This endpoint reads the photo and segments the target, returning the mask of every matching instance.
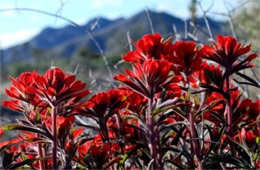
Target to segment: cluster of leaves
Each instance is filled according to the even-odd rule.
[[[6,90],[7,94],[15,100],[3,101],[4,106],[23,113],[24,119],[15,124],[4,125],[0,130],[0,136],[7,130],[19,130],[17,138],[0,143],[0,151],[3,155],[3,168],[10,169],[19,167],[37,169],[86,169],[134,169],[193,168],[260,168],[259,145],[260,139],[259,122],[260,100],[254,101],[242,97],[243,92],[233,84],[232,74],[236,74],[244,78],[248,82],[239,82],[259,87],[259,83],[238,71],[254,66],[249,62],[258,57],[255,53],[248,55],[251,46],[244,46],[231,37],[217,36],[217,42],[210,45],[199,46],[193,42],[183,41],[172,43],[171,39],[164,40],[159,33],[145,36],[134,44],[136,49],[127,53],[122,59],[133,65],[132,70],[126,69],[124,74],[119,74],[113,78],[118,81],[122,82],[123,86],[93,95],[89,100],[83,100],[91,92],[85,89],[86,84],[76,79],[75,75],[68,75],[58,68],[48,70],[43,76],[35,72],[29,73],[22,73],[18,78],[11,78],[13,86]]]

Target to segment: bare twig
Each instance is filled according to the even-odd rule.
[[[105,55],[103,50],[100,45],[95,38],[92,33],[92,32],[82,28],[82,27],[73,21],[63,16],[59,15],[44,11],[36,9],[28,8],[10,8],[6,9],[0,9],[0,12],[13,11],[26,11],[39,13],[54,17],[56,17],[67,22],[72,25],[78,28],[89,35],[89,36],[94,43],[103,59],[108,72],[111,79],[109,80],[112,80],[113,74],[112,76],[112,71],[110,67],[106,56]]]
[[[187,19],[185,19],[184,22],[184,39],[187,39],[188,37],[188,32],[187,23]]]
[[[59,15],[44,11],[36,9],[30,8],[10,8],[6,9],[0,9],[0,12],[15,11],[26,11],[39,13],[54,17],[56,17],[67,22],[72,25],[84,31],[85,32],[86,32],[81,26],[69,19],[65,17],[61,16],[59,16]]]
[[[65,4],[66,3],[62,1],[64,0],[59,0],[60,4],[60,6],[56,12],[56,16],[61,16],[62,15],[62,11]],[[56,23],[57,19],[57,17],[55,17],[54,23]]]
[[[99,51],[103,59],[108,72],[110,77],[110,80],[112,80],[113,76],[112,71],[110,67],[106,56],[105,55],[103,50],[98,42],[93,35],[93,33],[89,31],[88,30],[88,34],[89,36],[95,44]]]
[[[173,31],[175,38],[176,41],[179,41],[181,38],[180,34],[178,33],[177,28],[175,24],[173,24]]]
[[[131,41],[130,33],[131,32],[127,31],[127,37],[129,48],[130,51],[133,51],[133,47]]]
[[[78,72],[79,66],[81,64],[77,64],[73,73],[75,76]]]
[[[238,39],[237,35],[234,28],[233,20],[231,14],[231,13],[228,8],[227,5],[227,3],[225,3],[227,1],[223,0],[224,4],[226,8],[228,14],[226,15],[228,15],[228,19],[229,23],[232,33],[233,36],[237,39]]]
[[[198,4],[203,14],[203,16],[207,29],[209,33],[210,38],[213,40],[214,40],[212,32],[210,26],[208,22],[207,16],[207,12],[209,11],[212,6],[211,6],[206,10],[204,10],[202,6],[201,1],[198,1]]]
[[[147,15],[148,21],[150,26],[151,32],[153,35],[155,33],[152,21],[148,8],[146,6],[145,10]]]

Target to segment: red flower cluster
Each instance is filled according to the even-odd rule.
[[[204,47],[205,53],[205,58],[209,60],[211,60],[221,65],[226,69],[227,73],[231,75],[232,74],[244,69],[249,68],[254,66],[250,63],[253,59],[257,58],[257,54],[252,54],[245,58],[243,61],[239,62],[238,59],[241,56],[249,52],[250,50],[250,46],[241,47],[241,43],[238,43],[236,39],[232,37],[225,37],[220,35],[218,36],[217,37],[217,44],[213,43],[213,49],[209,46],[205,45]]]
[[[76,80],[76,76],[67,74],[58,68],[48,70],[43,76],[35,72],[29,73],[22,73],[18,78],[11,78],[12,87],[6,90],[6,94],[15,99],[2,102],[3,106],[13,109],[24,114],[25,119],[19,120],[17,124],[6,125],[0,128],[0,138],[9,130],[19,130],[18,137],[0,143],[0,152],[3,152],[3,164],[1,168],[8,169],[18,168],[57,169],[117,169],[121,168],[130,169],[149,169],[178,168],[182,169],[241,168],[247,169],[258,168],[260,164],[259,149],[259,122],[260,100],[254,101],[248,98],[243,98],[243,94],[231,80],[234,73],[250,81],[245,83],[259,87],[256,81],[237,71],[251,67],[250,62],[258,56],[253,53],[241,61],[237,61],[239,57],[249,52],[250,46],[244,47],[232,37],[217,36],[217,42],[211,47],[205,44],[202,48],[194,42],[180,41],[172,44],[171,39],[165,41],[159,33],[145,36],[135,44],[136,49],[126,54],[123,59],[133,65],[132,70],[126,69],[124,74],[116,75],[114,79],[126,85],[107,91],[99,92],[88,99],[84,98],[91,92],[85,89],[86,84]]]

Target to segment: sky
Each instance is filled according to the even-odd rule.
[[[0,0],[0,48],[4,49],[14,45],[20,44],[30,39],[46,27],[53,27],[58,28],[66,25],[69,23],[59,19],[38,13],[25,11],[1,11],[2,9],[19,8],[30,8],[61,15],[79,24],[84,24],[89,20],[100,16],[109,18],[110,19],[114,19],[120,17],[128,18],[146,8],[159,12],[163,11],[184,19],[189,18],[189,12],[188,8],[191,0]],[[212,5],[211,11],[228,13],[223,1],[225,0],[201,0],[202,8],[207,9]],[[229,8],[233,8],[236,4],[237,0],[226,0]],[[202,15],[198,6],[198,15]],[[222,19],[224,18],[218,17],[214,19]]]

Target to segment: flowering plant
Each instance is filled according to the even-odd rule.
[[[199,46],[195,42],[183,41],[172,43],[170,39],[164,40],[159,33],[146,35],[135,44],[136,50],[127,53],[122,59],[132,65],[132,70],[126,69],[124,74],[117,75],[113,78],[123,84],[117,88],[95,94],[86,101],[85,97],[91,93],[80,80],[76,80],[76,76],[67,74],[58,68],[48,70],[43,76],[35,72],[29,73],[22,73],[18,78],[11,78],[12,86],[6,92],[13,100],[4,101],[2,105],[22,113],[25,117],[14,124],[3,125],[0,129],[0,137],[5,131],[18,129],[19,133],[16,138],[0,143],[0,151],[3,155],[3,169],[17,168],[48,169],[130,169],[197,168],[201,169],[218,168],[260,168],[259,146],[260,138],[259,122],[260,100],[253,101],[243,97],[243,93],[233,81],[232,75],[236,74],[249,82],[238,82],[245,83],[260,88],[259,83],[239,71],[252,67],[251,61],[259,56],[255,54],[246,55],[250,50],[250,46],[244,46],[232,37],[217,36],[217,42],[210,45]]]

